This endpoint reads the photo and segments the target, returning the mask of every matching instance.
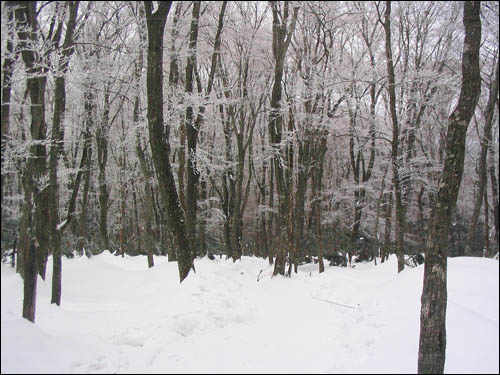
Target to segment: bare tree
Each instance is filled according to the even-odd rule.
[[[78,12],[79,2],[67,2],[68,12],[68,20],[66,23],[66,33],[64,41],[62,45],[61,56],[58,68],[60,75],[56,79],[56,84],[54,96],[53,126],[52,129],[52,144],[50,149],[49,164],[49,176],[50,186],[49,190],[50,222],[50,231],[51,247],[53,258],[52,291],[51,303],[56,303],[59,307],[61,300],[61,272],[62,274],[60,227],[58,227],[59,216],[58,213],[59,206],[58,197],[58,158],[60,155],[61,128],[66,110],[66,95],[65,76],[67,72],[71,56],[73,53],[73,35],[76,25],[76,21]],[[64,23],[61,19],[60,24]]]
[[[479,53],[481,38],[480,2],[465,1],[464,6],[463,21],[465,29],[465,35],[462,59],[462,85],[458,103],[448,119],[448,126],[446,138],[446,156],[441,176],[436,202],[432,211],[425,251],[425,261],[423,290],[421,299],[420,332],[418,359],[418,373],[444,373],[446,345],[447,272],[447,260],[448,234],[452,212],[455,208],[463,173],[464,163],[466,133],[480,95],[480,86]]]
[[[279,198],[279,226],[280,232],[290,227],[287,224],[289,220],[290,211],[293,206],[289,196],[291,182],[285,169],[284,163],[289,150],[283,150],[283,115],[281,111],[282,83],[284,68],[286,54],[295,28],[299,7],[294,6],[292,18],[288,25],[290,3],[285,1],[281,10],[278,2],[274,1],[269,5],[271,5],[273,17],[273,40],[272,44],[273,54],[275,60],[274,81],[271,99],[271,108],[270,119],[268,128],[272,147],[275,148],[273,157],[274,171],[276,178],[276,185]],[[287,231],[288,240],[282,241],[277,251],[273,275],[281,274],[285,275],[285,269],[286,255],[288,244],[292,241],[290,237],[291,233]]]
[[[45,140],[46,136],[45,107],[45,92],[47,80],[43,58],[37,50],[39,33],[36,6],[36,2],[13,2],[8,4],[15,7],[16,28],[22,57],[25,64],[27,76],[27,82],[31,103],[30,107],[31,117],[31,135],[34,142],[30,148],[23,177],[24,196],[23,213],[25,225],[21,234],[21,238],[24,263],[24,288],[23,317],[33,322],[35,318],[36,304],[37,272],[44,269],[43,261],[46,256],[49,239],[47,227],[48,208],[47,203],[47,187],[44,181],[47,177]]]
[[[391,1],[386,1],[385,17],[383,22],[380,20],[384,27],[386,38],[386,56],[388,76],[388,86],[390,106],[390,110],[392,125],[392,146],[391,155],[393,174],[393,182],[396,207],[396,253],[398,260],[398,273],[404,269],[404,255],[403,251],[405,219],[406,214],[402,196],[402,184],[400,174],[399,143],[399,125],[396,106],[395,76],[394,71],[394,65],[391,41]]]
[[[487,152],[490,146],[493,118],[495,111],[495,106],[497,101],[499,88],[499,62],[497,57],[495,72],[494,77],[490,83],[489,97],[487,106],[484,112],[484,130],[481,142],[481,147],[479,161],[479,182],[478,191],[471,219],[471,224],[466,241],[465,254],[470,256],[473,255],[472,250],[472,243],[476,234],[479,216],[485,190],[487,191],[486,187],[487,183]]]
[[[163,201],[166,205],[170,224],[176,236],[178,249],[177,255],[180,280],[182,282],[187,276],[191,268],[194,268],[192,253],[192,245],[186,232],[184,212],[179,201],[171,164],[169,158],[170,149],[169,138],[169,126],[164,128],[163,111],[163,38],[165,25],[172,2],[160,2],[157,10],[153,13],[153,3],[145,0],[144,4],[146,11],[146,20],[148,35],[147,76],[148,110],[147,114],[149,130],[149,138],[151,146],[153,159]]]

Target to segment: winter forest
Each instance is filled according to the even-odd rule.
[[[424,281],[418,285],[419,316],[418,373],[443,373],[445,364],[448,258],[461,257],[495,258],[499,251],[499,2],[417,1],[267,1],[1,1],[1,240],[2,258],[22,279],[22,317],[36,323],[37,290],[41,282],[50,284],[50,304],[64,307],[64,266],[69,259],[98,257],[107,249],[117,259],[143,259],[148,269],[157,268],[156,259],[167,259],[174,266],[177,284],[182,285],[198,273],[198,262],[223,262],[229,270],[251,256],[269,268],[268,282],[293,282],[302,268],[315,274],[364,266],[392,267],[398,275],[421,265]]]

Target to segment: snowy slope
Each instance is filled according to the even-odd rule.
[[[179,285],[177,263],[168,263],[164,257],[155,257],[155,267],[148,270],[146,257],[116,257],[107,252],[89,259],[85,257],[63,260],[63,293],[61,308],[50,304],[51,259],[45,283],[39,277],[36,320],[34,325],[21,318],[22,302],[22,280],[8,265],[1,265],[1,373],[169,373],[174,372],[207,373],[416,373],[419,330],[420,297],[422,288],[423,266],[407,269],[398,275],[395,257],[383,264],[359,264],[354,268],[326,267],[326,272],[319,276],[316,265],[301,266],[291,279],[280,277],[271,278],[272,269],[266,260],[247,257],[238,262],[202,259],[195,262],[196,272]],[[447,349],[446,373],[499,373],[499,264],[496,259],[464,258],[449,258],[448,282]]]

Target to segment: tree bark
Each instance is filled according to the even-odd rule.
[[[109,193],[106,181],[106,170],[108,153],[109,113],[109,109],[110,105],[109,100],[109,92],[105,92],[104,97],[104,106],[103,113],[100,124],[98,124],[96,131],[97,159],[98,165],[99,205],[100,209],[99,222],[99,229],[103,248],[111,251],[109,244],[109,239],[107,223],[108,204],[109,198]],[[87,116],[92,116],[92,113],[88,113]]]
[[[27,79],[27,84],[31,101],[30,109],[31,113],[31,136],[34,141],[38,141],[30,147],[23,178],[24,195],[23,220],[26,224],[26,232],[21,234],[26,236],[22,242],[24,248],[22,249],[24,261],[24,288],[23,317],[33,322],[35,322],[37,276],[37,272],[41,272],[41,276],[45,277],[45,265],[47,254],[48,240],[47,219],[48,215],[47,198],[47,186],[44,186],[43,181],[46,177],[46,149],[43,142],[46,138],[45,107],[45,91],[47,78],[42,70],[39,55],[28,46],[29,42],[37,43],[38,26],[36,16],[36,2],[9,2],[9,6],[17,6],[14,12],[21,54],[26,67]]]
[[[489,209],[488,198],[487,187],[485,187],[484,194],[484,226],[485,244],[484,248],[483,257],[491,257],[495,254],[491,254],[490,240],[489,225]],[[487,186],[487,181],[486,184]]]
[[[497,59],[494,79],[490,84],[490,89],[488,103],[484,113],[485,121],[483,137],[481,141],[481,147],[479,161],[479,169],[478,173],[479,177],[479,183],[476,201],[475,202],[465,248],[465,256],[473,256],[472,245],[477,229],[478,221],[486,184],[487,184],[487,153],[491,140],[491,136],[494,112],[498,96],[499,84],[499,60]]]
[[[191,268],[194,268],[190,239],[186,234],[185,216],[178,196],[171,164],[169,158],[170,149],[169,138],[169,125],[164,129],[163,111],[163,38],[165,25],[172,2],[161,2],[157,10],[153,13],[153,6],[151,1],[145,1],[146,19],[148,35],[147,94],[148,106],[147,115],[149,131],[149,139],[151,146],[154,165],[159,182],[160,192],[165,203],[170,225],[176,235],[178,250],[177,254],[180,283],[186,278]]]
[[[6,53],[2,67],[2,81],[1,104],[1,168],[2,172],[1,179],[0,201],[2,202],[2,221],[5,216],[3,211],[4,205],[3,197],[4,187],[4,178],[7,176],[3,173],[4,169],[4,164],[6,145],[7,144],[10,131],[10,106],[12,83],[12,77],[14,69],[14,64],[18,51],[14,52],[14,42],[13,44],[14,35],[12,30],[9,26],[6,44]],[[14,18],[13,8],[9,7],[5,9],[8,13],[7,18],[11,22]]]
[[[280,231],[280,241],[276,251],[276,258],[273,273],[273,277],[278,274],[285,275],[285,268],[287,248],[288,241],[284,240],[284,235],[287,231],[287,216],[289,213],[289,192],[286,172],[283,165],[287,156],[282,147],[283,118],[281,112],[282,84],[282,80],[284,72],[284,64],[286,55],[295,27],[299,8],[295,7],[290,25],[287,25],[288,20],[289,2],[285,0],[283,14],[278,9],[278,5],[276,1],[272,1],[271,4],[273,15],[273,25],[272,29],[273,35],[272,48],[275,61],[274,81],[271,99],[271,108],[268,129],[270,137],[270,143],[274,150],[273,162],[274,166],[274,172],[276,179],[276,186],[279,198],[278,230]]]
[[[187,142],[187,169],[186,204],[186,230],[192,244],[193,244],[192,254],[193,260],[196,256],[197,231],[196,226],[197,202],[197,184],[199,176],[196,170],[196,163],[194,159],[196,154],[198,131],[199,130],[194,123],[194,112],[191,104],[186,108],[185,123],[185,131]],[[186,65],[186,92],[192,95],[194,84],[194,72],[197,63],[196,58],[197,50],[196,52],[198,33],[198,28],[200,13],[201,1],[194,1],[193,6],[189,47],[190,51]]]
[[[383,205],[385,206],[385,220],[384,243],[383,252],[381,255],[381,262],[383,263],[389,256],[392,251],[391,239],[390,236],[392,228],[392,218],[393,196],[392,191],[384,194],[384,201]]]
[[[153,255],[153,241],[152,224],[153,210],[152,189],[150,181],[153,175],[147,165],[145,154],[141,146],[139,140],[136,146],[136,150],[140,163],[141,170],[144,176],[145,182],[145,229],[145,243],[148,261],[148,267],[150,268],[154,266]]]
[[[499,250],[499,233],[500,229],[499,218],[499,213],[500,209],[499,206],[499,192],[498,185],[499,175],[495,173],[495,160],[493,146],[490,142],[489,152],[489,169],[491,190],[493,202],[492,201],[494,216],[494,220],[496,244],[496,251],[493,252],[498,254]],[[497,165],[500,167],[500,164]]]
[[[396,205],[396,253],[398,260],[398,273],[404,269],[404,253],[403,249],[405,224],[405,208],[402,202],[402,185],[400,177],[399,146],[399,127],[396,106],[395,79],[393,59],[392,55],[391,36],[391,1],[386,1],[385,18],[384,25],[386,40],[386,55],[388,76],[389,86],[388,85],[391,118],[393,130],[391,158],[393,169],[393,181]]]
[[[153,250],[154,242],[153,226],[152,224],[154,216],[154,201],[153,197],[154,193],[151,185],[151,181],[153,174],[148,164],[145,152],[142,145],[142,138],[139,130],[140,96],[140,88],[141,74],[144,63],[143,53],[140,52],[136,66],[135,74],[136,94],[134,102],[133,121],[137,130],[136,139],[136,153],[139,160],[139,165],[145,182],[144,191],[144,198],[145,202],[144,209],[144,232],[139,234],[143,236],[147,254],[148,268],[152,268],[154,264]],[[146,47],[146,38],[145,31],[141,23],[139,33],[141,48]],[[139,11],[141,17],[144,17],[144,12],[141,7]],[[176,8],[180,8],[180,3],[178,3]],[[172,77],[172,69],[171,74]]]
[[[444,373],[446,345],[447,272],[447,260],[448,234],[452,213],[455,208],[463,173],[466,135],[467,129],[480,95],[481,83],[479,65],[479,52],[481,40],[480,2],[465,1],[463,19],[465,35],[462,59],[462,86],[457,105],[448,120],[448,128],[446,138],[446,156],[442,172],[435,206],[432,211],[425,251],[424,281],[421,302],[420,325],[420,334],[418,358],[418,373]]]
[[[197,229],[196,221],[197,217],[198,184],[200,175],[197,169],[196,153],[198,140],[198,135],[202,125],[205,105],[201,105],[198,110],[198,114],[195,120],[192,106],[188,106],[186,110],[186,126],[185,126],[187,145],[187,175],[186,198],[186,218],[187,230],[190,241],[193,245],[193,258],[196,257]],[[201,1],[197,1],[193,3],[193,8],[189,46],[191,51],[186,64],[186,92],[193,93],[193,76],[197,68],[196,50],[198,35],[198,29],[200,13]],[[225,11],[228,1],[224,1],[221,8],[215,40],[207,86],[206,97],[208,98],[212,90],[221,42],[221,36],[223,25],[223,20]]]
[[[69,64],[69,60],[73,52],[73,35],[76,24],[76,20],[78,12],[79,2],[68,2],[69,12],[69,17],[66,28],[66,33],[64,42],[62,46],[62,59],[58,70],[61,75],[56,78],[55,85],[54,102],[53,123],[51,145],[49,160],[49,179],[50,183],[49,194],[49,202],[50,214],[49,219],[51,247],[53,259],[52,288],[52,293],[51,302],[59,306],[61,301],[62,285],[61,281],[62,275],[61,246],[61,232],[59,227],[58,229],[59,219],[58,178],[57,174],[59,151],[61,147],[61,129],[66,109],[66,101],[65,78]]]

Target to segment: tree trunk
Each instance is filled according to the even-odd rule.
[[[491,257],[495,254],[491,254],[490,240],[489,225],[489,209],[488,198],[487,187],[485,187],[484,196],[484,226],[485,242],[484,251],[482,255],[484,257]],[[487,186],[487,181],[486,184]]]
[[[169,137],[169,126],[164,127],[163,116],[163,39],[165,25],[172,2],[161,2],[157,10],[153,13],[153,3],[145,0],[146,18],[148,37],[147,90],[148,106],[147,115],[149,131],[149,137],[154,165],[159,182],[160,190],[168,217],[170,226],[176,235],[178,250],[177,254],[180,283],[186,278],[191,268],[194,268],[192,246],[186,232],[185,217],[177,192],[172,168],[169,157],[170,150]]]
[[[495,159],[494,154],[493,145],[494,144],[490,143],[489,152],[489,169],[491,190],[493,202],[494,221],[496,244],[496,251],[493,252],[498,254],[499,248],[499,233],[500,229],[499,218],[499,199],[498,182],[499,178],[498,174],[495,174]],[[498,165],[500,169],[500,164],[498,164]]]
[[[106,181],[106,170],[108,151],[108,140],[109,108],[110,105],[109,100],[109,92],[104,93],[104,108],[101,123],[97,126],[96,133],[97,154],[98,168],[99,202],[100,209],[99,224],[99,228],[103,249],[111,250],[109,244],[109,239],[107,221],[109,194]],[[87,116],[92,116],[92,113],[87,113]]]
[[[235,173],[232,167],[225,171],[222,177],[222,207],[225,218],[224,219],[224,242],[226,249],[226,255],[227,259],[233,257],[231,223],[233,215],[234,209],[235,185],[234,177]],[[229,166],[233,163],[232,138],[232,128],[230,120],[232,115],[233,108],[230,104],[227,109],[227,116],[224,115],[224,108],[221,104],[219,108],[223,123],[223,129],[225,144],[225,159]]]
[[[65,76],[69,65],[69,60],[73,52],[73,34],[76,24],[79,2],[68,2],[69,12],[69,19],[67,23],[66,33],[62,53],[64,58],[58,69],[62,75],[57,77],[55,81],[53,123],[49,165],[50,170],[49,175],[50,186],[49,191],[49,203],[50,212],[49,219],[51,246],[53,259],[52,288],[52,293],[51,302],[59,306],[61,301],[61,293],[62,286],[61,282],[62,274],[61,247],[61,232],[59,227],[58,229],[59,217],[58,176],[57,177],[58,159],[60,152],[61,128],[63,124],[66,108]]]
[[[37,272],[44,278],[48,244],[48,222],[47,187],[42,184],[47,177],[46,164],[46,150],[43,142],[38,142],[30,147],[23,178],[24,195],[23,220],[26,225],[25,232],[21,234],[26,237],[22,239],[24,264],[24,288],[23,317],[33,322],[35,321]],[[31,136],[34,141],[42,141],[46,140],[45,105],[45,91],[47,78],[42,71],[39,57],[36,52],[29,48],[28,43],[37,43],[37,36],[38,26],[36,16],[36,2],[9,2],[9,6],[17,6],[14,12],[20,49],[28,77],[27,84],[31,101],[30,109],[31,113]]]
[[[152,174],[147,165],[146,158],[143,150],[138,139],[136,150],[140,163],[141,170],[144,176],[145,184],[145,190],[144,188],[145,198],[145,243],[148,261],[148,267],[150,268],[154,266],[153,255],[153,237],[152,228],[153,208],[152,191],[151,182]]]
[[[7,34],[6,52],[2,67],[2,82],[1,105],[1,168],[2,172],[1,179],[0,201],[2,202],[2,221],[6,216],[3,211],[4,207],[3,195],[4,189],[4,164],[6,144],[8,141],[10,130],[10,106],[12,82],[11,82],[14,69],[14,62],[18,54],[17,49],[15,53],[13,41],[14,35],[12,30],[9,26]],[[7,14],[7,18],[11,23],[15,17],[11,7],[6,8]]]
[[[171,34],[170,62],[169,73],[169,86],[173,101],[178,94],[179,73],[179,54],[176,50],[176,45],[175,45],[179,35],[179,28],[178,23],[182,10],[183,2],[177,2],[176,5]],[[186,144],[186,138],[185,121],[181,120],[179,127],[179,138],[180,146],[177,151],[178,163],[179,167],[177,173],[179,199],[181,203],[183,210],[186,211],[185,186],[185,169],[186,161],[185,156]]]
[[[200,175],[197,169],[196,153],[198,140],[198,136],[203,120],[205,105],[199,107],[196,119],[194,119],[192,106],[188,106],[186,110],[186,124],[185,129],[186,133],[188,161],[187,162],[186,219],[187,231],[193,246],[192,250],[194,259],[197,250],[196,245],[198,243],[197,234],[197,212],[198,184]],[[191,26],[189,47],[191,52],[188,58],[186,66],[186,92],[193,93],[193,74],[197,70],[196,51],[198,35],[198,28],[200,13],[201,1],[197,1],[193,3],[193,9]],[[212,57],[210,71],[207,84],[206,97],[208,98],[212,90],[221,42],[221,35],[225,10],[228,1],[224,1],[221,8]]]
[[[420,336],[418,358],[418,373],[444,373],[446,345],[447,272],[447,260],[448,234],[452,212],[455,208],[463,173],[466,135],[467,129],[480,95],[481,83],[479,65],[479,53],[481,37],[480,2],[465,1],[463,20],[465,31],[465,36],[462,59],[462,86],[457,105],[448,120],[448,128],[446,138],[446,156],[437,195],[436,203],[432,211],[426,247],[423,290],[421,300],[420,327]]]
[[[389,85],[388,89],[389,93],[390,107],[391,117],[393,129],[392,148],[391,156],[393,169],[393,180],[396,204],[396,253],[398,260],[398,273],[404,269],[404,252],[403,245],[404,241],[405,219],[406,214],[402,201],[402,185],[400,177],[399,146],[399,128],[396,107],[395,78],[391,41],[391,1],[386,1],[385,19],[384,26],[386,38],[386,53],[388,76]]]
[[[476,234],[479,216],[483,198],[487,183],[487,153],[491,139],[491,134],[496,102],[497,102],[499,86],[499,60],[497,59],[494,80],[490,84],[490,89],[488,103],[484,113],[485,121],[483,137],[481,141],[481,148],[479,160],[479,183],[477,197],[474,206],[465,248],[465,256],[473,256],[472,249],[472,244]]]
[[[197,231],[196,228],[197,202],[197,185],[199,177],[196,168],[196,162],[194,159],[196,153],[198,133],[199,130],[194,123],[194,112],[191,104],[186,109],[185,133],[187,140],[187,175],[186,198],[186,230],[192,244],[193,244],[192,253],[193,260],[196,255]],[[190,51],[186,65],[186,91],[189,95],[193,93],[194,79],[194,71],[196,68],[196,50],[198,34],[198,29],[201,1],[194,1],[193,7],[189,47]]]
[[[381,256],[381,261],[382,263],[388,258],[390,253],[392,253],[391,237],[390,237],[392,226],[392,218],[393,196],[392,191],[385,194],[384,193],[385,216],[385,222],[384,243],[383,252]]]
[[[385,169],[381,184],[381,188],[379,197],[376,204],[376,214],[375,227],[374,231],[376,238],[376,245],[379,252],[374,256],[376,265],[376,257],[379,256],[383,264],[384,260],[384,251],[381,247],[381,243],[379,231],[380,213],[380,209],[384,202],[384,197],[385,181],[389,165],[388,163]]]
[[[285,275],[285,266],[287,251],[287,241],[283,238],[287,231],[287,219],[289,212],[289,191],[288,187],[287,174],[282,165],[287,156],[281,146],[283,126],[283,117],[281,113],[282,81],[284,70],[284,64],[286,55],[295,27],[299,8],[295,7],[290,25],[287,26],[289,2],[285,0],[283,14],[281,15],[276,1],[271,2],[273,17],[273,36],[272,47],[275,63],[274,80],[271,99],[271,109],[268,128],[271,146],[275,149],[273,159],[274,169],[274,173],[276,177],[276,186],[279,198],[278,228],[280,233],[279,245],[277,246],[275,264],[273,276],[278,274]]]
[[[88,198],[90,185],[91,171],[91,162],[92,158],[91,153],[92,152],[90,138],[90,134],[86,134],[86,141],[85,141],[88,146],[87,156],[86,161],[84,175],[85,181],[84,179],[83,196],[81,202],[81,211],[79,223],[79,237],[78,241],[77,246],[79,253],[87,255],[89,254],[88,250],[85,248],[88,236],[87,229]]]

